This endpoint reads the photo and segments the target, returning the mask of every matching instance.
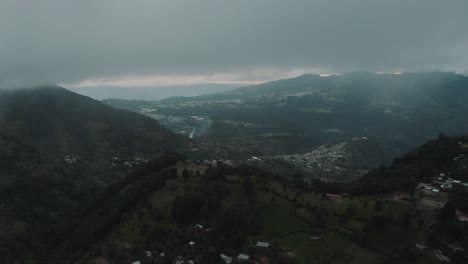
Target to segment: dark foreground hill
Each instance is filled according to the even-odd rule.
[[[71,92],[59,87],[42,87],[28,90],[2,91],[0,95],[0,263],[9,263],[18,257],[25,259],[30,249],[37,249],[36,243],[46,243],[46,237],[40,235],[43,230],[75,212],[86,204],[94,204],[108,186],[120,181],[137,166],[168,151],[185,151],[189,148],[190,142],[159,125],[155,120],[124,110],[118,110],[86,97]],[[37,234],[42,240],[32,240]]]
[[[443,136],[405,155],[389,166],[369,173],[360,182],[367,192],[344,194],[353,184],[320,183],[316,181],[289,180],[251,166],[230,166],[222,163],[194,162],[173,155],[151,162],[128,176],[125,180],[109,188],[96,203],[81,208],[56,225],[44,230],[47,240],[47,244],[39,243],[43,238],[37,236],[33,247],[38,251],[34,258],[39,261],[58,263],[130,263],[136,261],[143,263],[173,263],[181,258],[199,263],[222,263],[225,256],[237,261],[241,253],[251,258],[245,263],[314,263],[318,259],[326,263],[439,263],[438,256],[450,257],[454,263],[465,263],[468,225],[457,218],[456,210],[465,210],[468,193],[462,183],[466,180],[466,138],[448,138]],[[451,190],[423,193],[417,186],[418,181],[437,188],[440,173],[445,173],[444,181],[450,179],[461,182]],[[440,201],[432,208],[426,209],[421,204],[428,201]],[[461,248],[454,251],[450,246]]]

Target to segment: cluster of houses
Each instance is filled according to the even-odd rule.
[[[116,167],[122,165],[129,168],[133,168],[134,167],[148,162],[148,160],[144,158],[140,157],[136,157],[130,160],[124,160],[118,157],[113,157],[111,160],[111,165],[112,167]]]
[[[418,204],[418,208],[431,210],[441,208],[445,203],[447,199],[446,195],[443,195],[440,193],[449,192],[456,186],[462,186],[468,189],[468,183],[463,182],[452,178],[446,173],[441,173],[432,179],[430,183],[419,183],[417,189],[417,194],[419,195]]]
[[[132,159],[126,160],[122,159],[118,157],[113,157],[110,162],[112,167],[116,167],[122,165],[131,168],[148,162],[148,160],[144,158],[140,157],[136,157]],[[57,158],[57,161],[61,161],[66,163],[67,164],[73,164],[77,163],[80,159],[80,157],[76,155],[66,155],[62,158]]]
[[[252,157],[247,160],[249,161],[261,161],[261,158],[254,156],[252,156]]]
[[[435,255],[441,262],[446,263],[448,263],[452,260],[450,258],[444,255],[441,251],[441,250],[436,249],[438,250],[434,250]]]
[[[266,264],[271,262],[269,254],[271,252],[272,248],[270,243],[261,241],[257,241],[255,245],[255,253],[251,254],[244,252],[239,253],[237,256],[230,256],[224,253],[219,254],[220,262],[227,264],[234,264],[238,263],[247,264]],[[162,259],[167,259],[166,253],[155,251],[151,251],[147,250],[145,252],[146,260],[136,260],[130,263],[132,264],[157,263]],[[179,255],[174,257],[172,261],[173,264],[195,264],[195,260]],[[287,249],[279,249],[281,256],[292,259],[295,258],[295,252]],[[193,247],[196,243],[192,241],[188,243]],[[204,230],[204,227],[199,228]]]
[[[448,176],[444,173],[440,173],[437,177],[435,177],[431,183],[419,183],[418,188],[420,190],[424,190],[431,191],[435,193],[437,193],[443,191],[450,191],[456,185],[465,186],[463,187],[468,187],[468,183],[465,183],[460,180],[455,180]]]
[[[440,189],[435,188],[435,190],[439,190],[450,191],[453,187],[455,185],[461,185],[465,187],[468,187],[468,183],[465,183],[460,180],[455,180],[450,177],[449,177],[444,173],[440,173],[438,177],[432,182],[440,186]]]
[[[146,260],[145,264],[146,263],[150,262],[151,263],[157,263],[161,260],[166,259],[166,254],[163,252],[154,251],[146,250],[145,252]],[[131,264],[142,264],[143,262],[139,260],[134,260],[136,261],[131,262]]]
[[[62,161],[68,164],[74,164],[79,160],[79,156],[69,155],[67,155],[63,157]]]
[[[235,263],[251,263],[253,260],[249,254],[245,253],[241,253],[236,257],[232,257],[225,255],[227,254],[222,253],[221,255],[220,253],[220,258],[222,259],[224,263],[228,264]],[[256,247],[259,248],[264,249],[268,249],[270,248],[270,244],[266,242],[262,242],[260,241],[256,243]]]
[[[234,257],[229,256],[223,253],[219,255],[222,261],[226,264],[240,263],[245,264],[264,264],[271,263],[271,258],[270,253],[272,249],[271,244],[267,242],[257,241],[255,245],[256,251],[251,255],[247,253],[243,252]],[[283,249],[278,249],[278,255],[284,259],[294,259],[296,255],[294,251],[287,249],[281,248]]]
[[[461,180],[457,180],[450,177],[450,173],[440,173],[432,179],[431,183],[419,183],[417,190],[419,191],[418,208],[421,209],[430,209],[432,210],[441,208],[448,199],[447,194],[443,194],[451,191],[456,186],[468,187],[468,183],[462,182]],[[457,244],[450,243],[442,238],[438,238],[441,243],[441,248],[446,248],[442,251],[441,249],[435,249],[434,254],[437,259],[443,263],[447,263],[451,262],[451,256],[457,256],[464,255],[465,250]],[[468,214],[467,214],[456,209],[456,216],[460,222],[468,222]],[[421,250],[427,249],[425,245],[416,244],[416,247]],[[461,154],[453,159],[455,160],[462,159]],[[432,233],[431,225],[428,225],[428,230]]]

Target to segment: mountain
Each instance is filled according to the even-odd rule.
[[[114,157],[144,157],[148,158],[160,155],[163,152],[186,148],[189,142],[185,139],[162,127],[154,120],[128,111],[115,109],[90,98],[73,93],[63,88],[50,86],[23,90],[5,91],[0,94],[0,131],[5,135],[17,139],[46,153],[61,157],[68,156],[77,156],[83,159],[99,160]]]
[[[135,167],[167,152],[187,151],[192,143],[185,138],[170,131],[161,126],[153,119],[128,111],[115,109],[90,98],[76,94],[60,87],[50,86],[24,90],[4,91],[0,92],[0,188],[1,206],[5,214],[3,219],[21,224],[20,233],[32,232],[38,225],[53,223],[62,216],[73,211],[79,205],[95,199],[103,189],[121,179]],[[20,234],[7,228],[6,232],[13,237]]]
[[[226,92],[187,98],[171,98],[155,102],[106,100],[104,103],[144,114],[158,120],[165,126],[177,133],[192,137],[203,145],[210,146],[217,151],[209,158],[245,159],[254,156],[271,156],[305,154],[325,144],[333,144],[363,137],[371,138],[388,155],[379,159],[373,159],[373,166],[376,167],[435,137],[441,132],[451,136],[468,132],[468,118],[465,114],[468,110],[468,77],[450,73],[431,72],[427,73],[379,74],[363,72],[356,72],[347,74],[324,77],[309,74],[293,78],[240,88]]]
[[[76,94],[60,87],[49,86],[30,89],[1,91],[0,96],[0,238],[0,263],[14,263],[17,258],[23,259],[38,249],[37,244],[45,244],[47,240],[43,233],[49,227],[74,214],[83,207],[89,204],[95,204],[105,190],[121,181],[138,167],[168,152],[187,151],[192,143],[185,138],[174,133],[159,125],[155,120],[129,111],[115,109],[90,98]]]
[[[68,88],[69,90],[82,95],[88,96],[96,100],[113,99],[138,100],[159,100],[171,97],[182,97],[180,96],[188,97],[229,91],[238,88],[234,86],[225,84],[208,83],[206,84],[200,84],[181,86],[151,87],[90,87]]]

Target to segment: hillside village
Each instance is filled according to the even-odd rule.
[[[419,183],[412,194],[406,193],[392,193],[376,197],[366,197],[354,196],[347,193],[323,193],[310,182],[294,179],[285,181],[280,178],[258,177],[255,170],[249,169],[243,173],[221,161],[208,161],[186,162],[178,165],[178,179],[170,181],[169,186],[154,198],[165,200],[165,206],[157,202],[153,205],[160,210],[173,210],[171,203],[176,196],[198,188],[197,186],[207,174],[216,175],[229,192],[223,203],[230,203],[246,185],[246,181],[254,183],[254,198],[243,199],[254,199],[257,210],[281,210],[274,214],[280,219],[271,218],[267,215],[262,217],[260,233],[247,235],[244,243],[239,246],[239,250],[223,249],[223,246],[210,243],[210,238],[219,232],[224,233],[218,226],[211,224],[206,220],[179,227],[181,239],[174,245],[142,248],[128,263],[168,263],[181,264],[204,263],[200,256],[210,251],[211,257],[216,256],[218,263],[260,263],[264,264],[275,263],[281,259],[281,263],[301,263],[310,258],[311,263],[318,263],[316,257],[332,259],[332,253],[340,243],[341,239],[353,238],[358,255],[350,252],[344,254],[340,259],[347,259],[353,263],[374,263],[380,254],[390,255],[404,262],[409,258],[416,263],[433,263],[453,261],[457,262],[459,258],[466,258],[465,249],[448,242],[449,247],[434,246],[431,227],[437,220],[441,210],[449,199],[451,189],[447,186],[467,188],[466,183],[449,178],[449,172],[436,174],[430,182]],[[458,222],[468,223],[465,214],[457,209],[456,214]],[[376,236],[381,232],[385,232],[386,241],[379,241]],[[393,234],[376,227],[384,224]],[[141,222],[132,223],[133,227],[149,225]],[[298,248],[295,239],[300,240],[304,247]],[[131,250],[133,243],[121,241]],[[280,204],[288,205],[283,209],[274,209]],[[327,253],[322,252],[325,245],[331,247]],[[288,239],[289,234],[298,238]],[[98,263],[90,261],[86,264]],[[260,159],[255,156],[252,160]]]
[[[459,262],[467,258],[465,238],[453,235],[466,229],[468,218],[466,207],[458,207],[457,196],[468,194],[468,182],[465,174],[468,164],[466,143],[459,141],[453,149],[447,163],[437,171],[425,174],[410,192],[398,191],[369,196],[347,192],[347,183],[323,182],[317,179],[291,177],[287,178],[265,172],[255,166],[265,158],[254,156],[245,161],[223,160],[187,160],[177,163],[177,178],[167,180],[164,188],[148,197],[144,209],[130,209],[120,226],[99,249],[102,255],[94,257],[86,263],[170,263],[181,264],[201,263],[205,257],[215,258],[222,263],[275,263],[280,260],[284,263],[302,263],[323,257],[333,262],[332,253],[345,240],[352,243],[359,254],[348,252],[336,264],[345,259],[361,263],[374,263],[382,254],[405,262],[411,260],[417,263]],[[240,205],[256,212],[262,212],[257,224],[261,229],[246,231],[234,247],[219,243],[213,236],[223,237],[225,231],[213,221],[235,205]],[[202,199],[201,206],[213,206],[213,215],[201,209],[202,215],[188,207],[182,207],[181,214],[174,215],[174,207],[180,197],[191,197],[203,191],[205,183],[224,192],[216,195],[221,204],[211,205]],[[121,166],[133,171],[150,162],[143,158],[123,159],[115,157],[110,160],[112,166]],[[71,166],[83,159],[79,156],[67,155],[61,160]],[[127,262],[115,262],[115,256],[126,255]],[[161,233],[167,242],[162,243],[156,239]],[[378,236],[386,237],[386,241],[379,241]],[[324,245],[331,248],[324,253]],[[147,237],[156,231],[156,237]],[[297,243],[306,245],[299,248]],[[193,220],[180,220],[188,217]]]

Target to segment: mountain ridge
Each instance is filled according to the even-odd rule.
[[[108,158],[112,156],[148,156],[157,155],[175,148],[190,144],[187,140],[178,136],[162,127],[154,120],[128,111],[112,108],[85,96],[79,95],[58,86],[44,86],[40,88],[10,91],[5,91],[0,94],[0,104],[4,110],[0,110],[0,128],[3,133],[19,139],[29,145],[35,146],[50,153],[55,153],[59,155],[78,155],[83,156],[88,155]]]

